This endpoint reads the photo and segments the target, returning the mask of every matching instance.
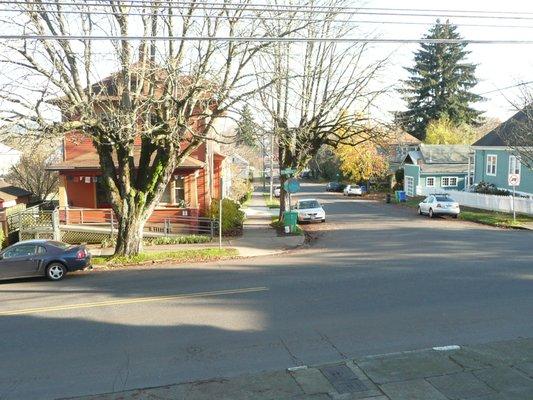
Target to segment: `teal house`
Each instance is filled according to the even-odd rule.
[[[404,190],[408,196],[425,195],[429,193],[445,192],[447,190],[464,190],[467,185],[467,177],[472,166],[470,160],[471,147],[466,145],[434,145],[420,144],[417,151],[410,151],[404,161]]]
[[[519,156],[512,149],[516,129],[522,129],[526,126],[531,126],[531,123],[526,124],[527,115],[522,111],[520,111],[476,142],[472,146],[475,151],[475,157],[474,180],[476,184],[483,182],[491,183],[501,189],[512,191],[512,187],[508,185],[508,178],[509,174],[520,174],[520,185],[516,187],[516,192],[521,195],[533,197],[533,170],[522,163]]]

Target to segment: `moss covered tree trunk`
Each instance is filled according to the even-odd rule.
[[[115,252],[116,255],[134,255],[138,254],[142,251],[143,231],[147,219],[144,213],[135,206],[135,204],[127,205],[127,211],[122,214],[118,219],[118,231]]]

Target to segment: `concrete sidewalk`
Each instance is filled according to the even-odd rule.
[[[223,239],[223,246],[237,249],[240,256],[245,257],[261,256],[280,253],[297,247],[303,244],[305,240],[305,236],[288,235],[278,236],[276,230],[270,226],[273,217],[278,215],[278,209],[269,209],[266,205],[262,192],[258,191],[254,191],[252,198],[244,210],[246,217],[243,227],[243,235],[238,237]],[[218,246],[218,238],[214,237],[212,242],[200,244],[187,244],[147,246],[143,249],[147,252],[164,251],[170,251],[190,249],[212,248]],[[90,247],[91,254],[94,256],[107,256],[113,254],[114,249],[110,248],[103,249],[96,247]]]
[[[518,339],[471,346],[440,348],[348,359],[335,363],[309,367],[303,366],[285,370],[260,373],[231,378],[223,378],[108,394],[84,397],[80,399],[89,400],[180,399],[187,400],[280,400],[284,399],[297,400],[355,399],[380,400],[475,400],[533,400],[533,339]]]

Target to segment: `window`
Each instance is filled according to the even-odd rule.
[[[178,203],[185,200],[184,185],[184,178],[182,177],[178,177],[175,181],[175,199],[176,203]]]
[[[161,198],[160,202],[167,204],[179,204],[185,200],[184,183],[184,178],[179,176],[175,176],[172,181],[168,184]],[[174,198],[172,198],[172,194],[171,192],[174,185]]]
[[[489,155],[491,154],[487,155],[486,172],[487,175],[496,176],[497,166],[497,155]]]
[[[20,245],[18,246],[13,247],[15,248],[10,249],[3,254],[3,258],[6,259],[18,257],[30,256],[35,254],[36,250],[36,246],[34,245]]]
[[[521,165],[520,161],[516,156],[512,155],[510,155],[509,158],[509,174],[520,174],[521,169]]]
[[[433,177],[427,177],[426,180],[426,186],[429,187],[434,187],[435,185],[435,178]]]
[[[441,186],[445,187],[446,186],[457,186],[457,177],[442,177],[441,182]]]

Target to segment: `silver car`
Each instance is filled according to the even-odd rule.
[[[355,184],[351,184],[346,186],[343,191],[344,196],[349,196],[353,195],[358,196],[362,196],[363,194],[363,190],[361,186]]]
[[[421,202],[419,203],[418,210],[418,214],[421,215],[427,214],[431,218],[435,215],[450,215],[457,218],[460,213],[460,208],[458,203],[452,199],[449,195],[445,194],[432,194],[427,197]]]
[[[325,212],[319,202],[315,199],[301,199],[296,203],[295,209],[298,214],[298,222],[314,222],[312,221],[321,222],[325,222],[326,218]]]

